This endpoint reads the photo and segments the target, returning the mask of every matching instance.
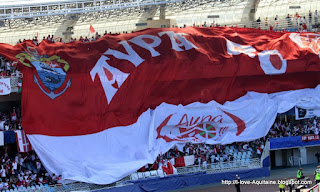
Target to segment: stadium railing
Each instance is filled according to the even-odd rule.
[[[83,183],[79,182],[67,184],[60,184],[49,186],[42,186],[38,191],[44,192],[63,191],[67,192],[72,191],[89,191],[105,189],[130,185],[133,184],[127,181],[130,181],[149,178],[156,177],[164,177],[168,176],[161,170],[157,170],[153,171],[141,172],[134,173],[128,176],[117,182],[111,184],[105,185],[99,185]],[[177,168],[177,172],[176,175],[190,174],[199,172],[214,173],[230,172],[240,170],[252,169],[261,167],[261,162],[259,158],[254,158],[250,159],[246,159],[218,163],[208,164],[204,166],[196,165],[189,166]]]

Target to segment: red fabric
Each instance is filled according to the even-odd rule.
[[[158,168],[158,167],[157,163],[154,163],[152,167],[153,170],[157,170]]]
[[[92,34],[93,32],[94,34],[95,30],[92,25],[90,25],[90,29],[89,29]]]
[[[302,28],[303,26],[303,30],[307,30],[307,26],[306,23],[303,23]]]
[[[185,164],[184,157],[179,157],[174,159],[175,161],[175,167],[182,167],[187,166]]]
[[[22,71],[24,79],[22,94],[22,125],[26,133],[59,136],[81,135],[95,133],[118,126],[125,126],[135,123],[140,115],[149,108],[155,108],[164,102],[177,105],[198,102],[206,103],[212,100],[222,103],[234,100],[244,95],[249,91],[269,93],[306,88],[315,88],[320,82],[320,64],[318,55],[309,49],[301,48],[289,38],[290,33],[282,33],[244,28],[191,28],[149,29],[130,34],[112,35],[107,35],[93,42],[87,43],[80,42],[62,43],[53,43],[43,40],[37,48],[30,40],[15,46],[0,44],[0,54],[11,60],[17,60],[17,54],[27,51],[27,47],[34,47],[39,55],[58,56],[70,65],[66,78],[61,87],[54,91],[55,94],[59,93],[67,86],[67,80],[71,79],[71,86],[61,95],[54,99],[48,98],[35,82],[34,76],[40,79],[39,75],[34,66],[27,67],[19,62],[17,67]],[[108,101],[98,75],[92,80],[90,73],[97,62],[109,48],[127,54],[121,42],[126,41],[130,46],[144,61],[137,67],[129,61],[109,55],[107,61],[110,66],[129,75],[125,82],[121,86],[116,82],[112,85],[117,91],[112,100]],[[232,55],[228,54],[225,39],[243,45],[250,45],[257,50],[256,54],[265,50],[278,50],[282,57],[287,60],[287,68],[285,73],[280,75],[266,75],[260,65],[259,57],[256,55],[252,58],[246,54]],[[181,46],[182,51],[172,50],[172,44],[168,35],[159,36],[159,32],[169,31],[188,34],[185,38],[199,48],[186,50]],[[155,49],[160,55],[152,57],[149,51],[129,41],[133,38],[141,35],[151,35],[161,39],[161,43]],[[275,57],[272,64],[278,68],[282,66],[278,64],[279,59]],[[38,82],[45,92],[49,92],[42,82]],[[66,64],[57,63],[62,67]]]
[[[168,175],[172,175],[173,173],[173,167],[171,163],[169,161],[167,164],[167,168],[166,166],[162,166],[163,171]]]

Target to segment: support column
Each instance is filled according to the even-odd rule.
[[[166,9],[166,5],[161,5],[160,8],[160,20],[165,20],[166,16],[166,11],[165,13]]]
[[[307,152],[306,147],[301,147],[299,148],[300,154],[300,156],[302,161],[302,165],[307,164]]]

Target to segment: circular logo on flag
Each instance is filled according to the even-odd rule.
[[[199,133],[199,136],[202,136],[203,138],[210,139],[216,136],[216,129],[213,125],[206,123],[202,124],[198,124],[200,125],[196,126],[203,129],[203,131]]]
[[[277,50],[267,50],[259,53],[258,54],[260,65],[265,74],[270,75],[274,75],[283,74],[286,72],[287,66],[287,62]]]

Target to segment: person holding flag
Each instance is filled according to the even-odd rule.
[[[95,33],[95,30],[91,24],[90,25],[89,32],[88,36],[90,37],[91,35]]]

